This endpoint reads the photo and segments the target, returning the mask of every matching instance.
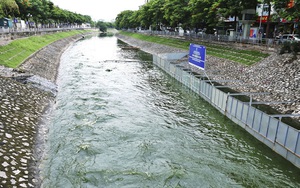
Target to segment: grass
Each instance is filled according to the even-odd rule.
[[[269,56],[269,54],[254,50],[246,50],[234,49],[234,48],[221,45],[213,44],[206,42],[201,42],[200,46],[201,45],[207,46],[206,47],[207,51],[205,52],[209,55],[229,60],[246,65],[251,65],[256,63]],[[120,34],[132,37],[137,39],[160,44],[166,45],[177,48],[188,50],[189,48],[190,43],[194,43],[195,41],[179,39],[177,38],[170,38],[157,36],[147,35],[136,33],[127,32],[121,31]]]
[[[3,65],[7,67],[14,68],[18,67],[18,66],[32,54],[46,46],[58,40],[83,33],[84,32],[90,32],[86,30],[75,30],[73,31],[63,32],[59,32],[51,34],[40,35],[36,36],[32,36],[27,38],[23,38],[15,40],[8,44],[4,46],[0,46],[0,65]]]

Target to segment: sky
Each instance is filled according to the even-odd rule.
[[[62,9],[68,10],[72,12],[84,15],[88,15],[91,16],[92,20],[95,21],[101,20],[103,21],[110,22],[114,20],[119,13],[125,10],[138,10],[140,6],[144,4],[145,0],[49,0],[52,2],[57,6]]]

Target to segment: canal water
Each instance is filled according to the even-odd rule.
[[[94,36],[80,41],[71,46],[62,56],[58,81],[58,90],[57,101],[52,112],[47,138],[45,159],[42,163],[42,187],[51,188],[92,187],[109,187],[113,188],[124,187],[185,187],[189,188],[206,187],[300,187],[300,170],[259,142],[238,126],[230,121],[203,100],[160,70],[151,63],[152,56],[144,52],[129,48],[115,37],[98,37]]]

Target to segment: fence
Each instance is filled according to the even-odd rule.
[[[92,28],[90,27],[85,27],[74,25],[62,25],[58,27],[41,27],[43,26],[35,27],[29,27],[27,24],[26,27],[6,27],[0,26],[0,34],[14,33],[31,32],[43,32],[56,31],[73,30],[90,29]]]
[[[239,35],[232,36],[226,35],[218,35],[202,33],[197,33],[193,32],[189,33],[179,34],[179,32],[164,31],[160,31],[140,30],[129,30],[127,31],[134,32],[138,32],[148,34],[166,36],[180,38],[192,40],[201,40],[209,42],[213,41],[220,42],[233,42],[247,44],[265,46],[268,48],[274,48],[278,46],[278,45],[282,43],[278,40],[271,38],[256,38],[246,37],[246,38]]]
[[[233,93],[225,93],[206,80],[202,80],[203,76],[192,71],[177,63],[173,63],[172,61],[180,58],[187,54],[181,53],[175,54],[153,55],[153,63],[162,69],[167,73],[199,95],[234,122],[243,128],[252,135],[299,168],[300,168],[300,131],[294,128],[267,114],[251,106],[251,103],[241,101],[235,98]],[[242,93],[237,95],[243,95]]]
[[[1,28],[0,26],[0,44],[1,46],[1,42],[24,37],[28,37],[34,35],[38,35],[48,33],[60,32],[74,30],[83,30],[83,28],[73,28],[69,27],[61,28],[31,28],[19,30],[14,31],[13,29],[5,28]]]

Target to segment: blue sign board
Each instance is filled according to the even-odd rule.
[[[204,70],[205,70],[206,51],[206,47],[204,46],[199,45],[195,44],[190,44],[189,53],[189,63],[196,66],[201,69]]]

